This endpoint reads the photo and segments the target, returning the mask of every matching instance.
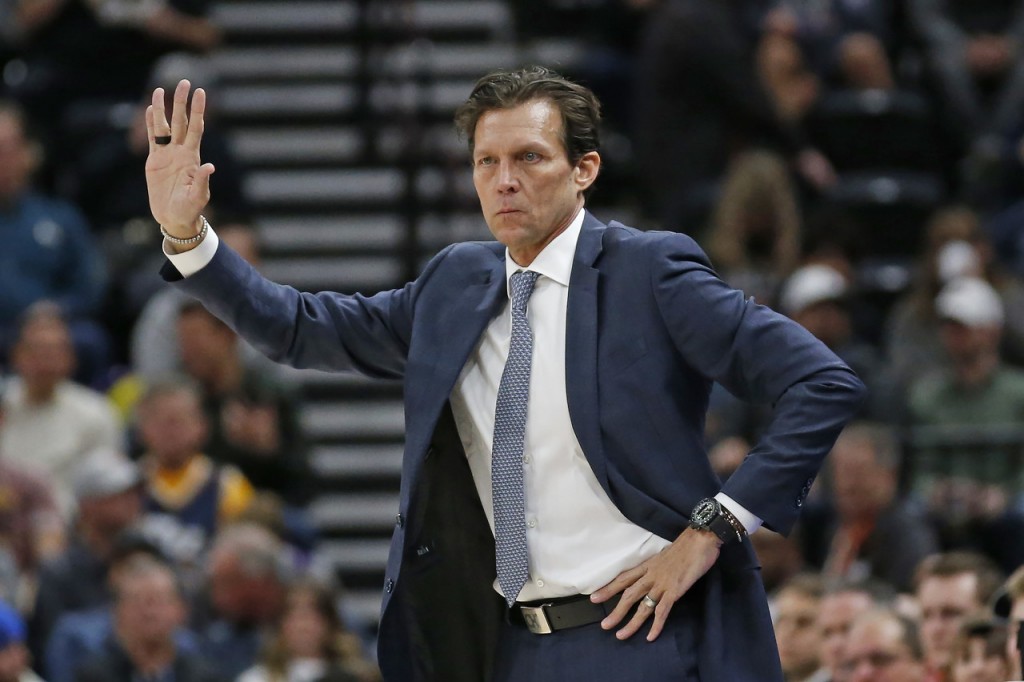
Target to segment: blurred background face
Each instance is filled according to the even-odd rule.
[[[142,508],[142,501],[138,487],[110,495],[86,498],[79,501],[79,515],[82,523],[104,537],[113,537],[130,526],[139,518]]]
[[[838,303],[831,301],[824,301],[806,307],[794,315],[793,319],[825,344],[833,349],[845,343],[851,335],[851,326],[849,318],[844,308]]]
[[[991,655],[987,650],[987,643],[983,637],[972,637],[967,640],[964,647],[955,658],[952,667],[952,682],[1004,682],[1008,679],[1009,671],[1006,661],[1001,652]]]
[[[24,328],[14,349],[12,360],[16,372],[22,379],[30,392],[48,392],[70,376],[74,369],[74,352],[70,336],[65,325],[59,320],[41,319],[28,323]]]
[[[119,631],[128,635],[135,641],[157,643],[171,639],[175,630],[185,622],[185,607],[176,587],[174,579],[168,572],[161,570],[154,570],[143,574],[132,574],[122,575],[119,581],[119,590],[115,610]]]
[[[851,520],[875,517],[881,510],[891,502],[895,488],[895,474],[879,464],[876,460],[876,456],[870,443],[859,439],[840,439],[835,446],[831,456],[835,505],[841,517],[845,520]]]
[[[951,359],[955,362],[965,363],[974,361],[985,354],[997,352],[999,344],[1000,332],[999,327],[970,327],[958,322],[947,320],[941,324],[941,337],[945,348]]]
[[[142,405],[139,414],[139,426],[141,438],[148,451],[156,457],[160,466],[168,468],[179,468],[188,462],[190,457],[201,450],[207,435],[206,421],[197,396],[186,389],[154,395]]]
[[[776,601],[777,614],[775,629],[781,663],[787,679],[800,680],[812,674],[819,666],[819,651],[821,644],[821,639],[817,624],[819,600],[795,590],[790,589],[781,591]]]
[[[919,586],[917,595],[921,610],[921,619],[920,630],[925,659],[933,669],[944,667],[950,664],[952,651],[959,629],[967,616],[982,607],[977,600],[977,577],[972,573],[962,573],[954,576],[934,576],[925,578]]]
[[[292,591],[287,598],[286,609],[281,622],[281,635],[285,648],[293,658],[317,658],[323,656],[330,631],[330,626],[325,615],[320,612],[316,597],[310,590],[301,589]]]
[[[0,649],[0,682],[18,682],[22,674],[26,669],[28,665],[29,655],[26,646],[20,642],[14,642]]]
[[[822,639],[820,652],[822,666],[828,669],[833,677],[833,682],[840,682],[845,679],[841,666],[850,629],[857,618],[871,608],[873,603],[869,595],[859,592],[844,592],[828,595],[822,599],[818,615],[818,629]]]
[[[923,666],[916,660],[903,642],[901,625],[895,620],[870,618],[857,622],[851,631],[843,663],[849,682],[920,682],[924,677]]]
[[[27,187],[33,168],[33,153],[22,126],[14,115],[0,110],[0,204],[17,196]]]
[[[236,353],[237,338],[233,332],[210,314],[204,310],[193,308],[182,312],[178,322],[179,343],[183,362],[187,373],[203,384],[214,382],[220,376],[224,363]]]

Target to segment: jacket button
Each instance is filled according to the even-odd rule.
[[[386,580],[385,587],[385,591],[390,594],[393,590],[394,586],[394,581],[390,578]]]
[[[404,519],[403,515],[400,513],[396,515],[395,522],[395,523],[398,528],[403,528],[404,524]]]

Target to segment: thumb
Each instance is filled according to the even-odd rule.
[[[196,193],[200,196],[209,197],[210,192],[209,187],[209,180],[211,175],[215,172],[215,166],[211,163],[204,163],[198,170],[195,176],[193,186]]]

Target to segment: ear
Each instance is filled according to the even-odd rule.
[[[577,187],[579,192],[582,192],[589,188],[596,180],[600,171],[601,161],[600,154],[594,150],[583,155],[579,160],[575,166],[573,180]]]

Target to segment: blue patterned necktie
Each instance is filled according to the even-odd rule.
[[[497,578],[509,607],[513,604],[529,576],[526,535],[523,474],[523,454],[531,369],[533,339],[527,316],[527,304],[539,275],[535,272],[516,272],[511,277],[511,314],[512,322],[510,348],[498,389],[492,452],[492,498],[495,526]]]

